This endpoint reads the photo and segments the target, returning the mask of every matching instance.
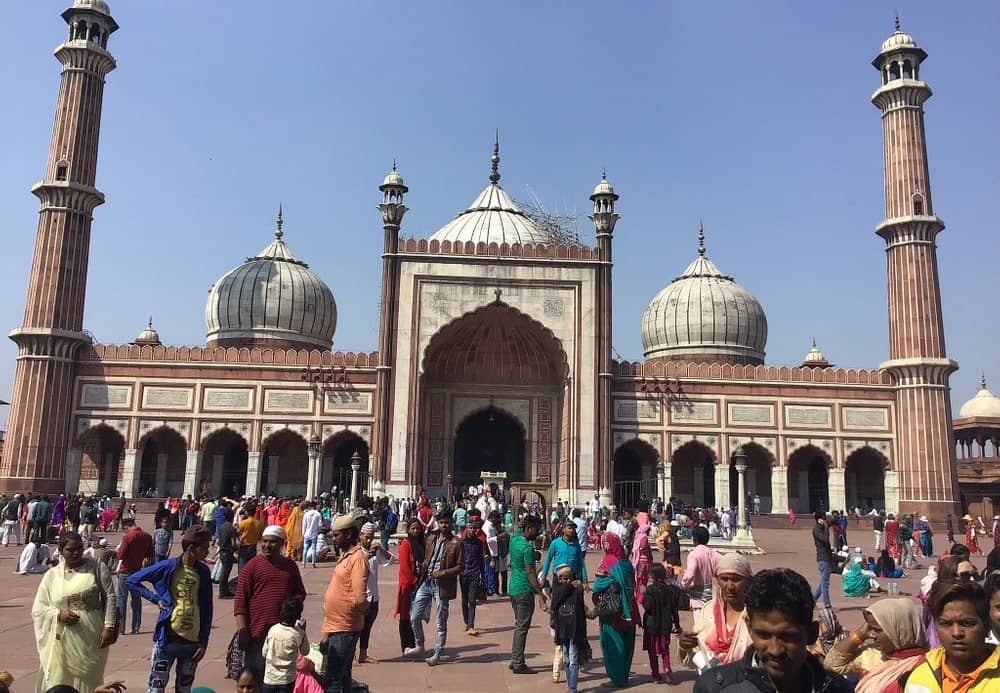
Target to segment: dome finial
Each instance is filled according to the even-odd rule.
[[[282,205],[283,204],[279,203],[279,208],[277,217],[276,221],[276,225],[275,238],[279,240],[283,238],[283,212]]]
[[[150,314],[148,321],[148,328],[151,329],[153,328],[153,324],[152,317]]]
[[[489,179],[492,184],[497,184],[501,177],[498,170],[498,165],[500,161],[499,150],[499,132],[497,128],[495,131],[495,139],[493,153],[491,160],[492,165],[491,172],[489,176]]]
[[[984,370],[981,374],[981,379],[980,383],[982,391],[987,389],[987,385]]]
[[[816,340],[814,336],[812,339],[812,348],[817,348]]]
[[[392,167],[392,172],[396,172],[397,170],[397,161],[395,157],[393,158]]]
[[[698,239],[699,243],[698,250],[699,256],[704,257],[706,250],[704,243],[705,236],[704,235],[704,229],[703,222],[700,218],[699,223],[699,228]]]
[[[895,11],[895,29],[896,33],[901,31],[900,24],[900,19],[898,11],[899,10]]]

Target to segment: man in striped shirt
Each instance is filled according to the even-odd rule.
[[[286,538],[284,530],[275,524],[264,529],[260,542],[260,553],[248,561],[239,574],[234,605],[234,610],[239,646],[245,651],[245,666],[262,672],[264,667],[262,652],[263,642],[270,628],[280,622],[281,605],[287,599],[305,600],[306,593],[297,563],[281,554]]]

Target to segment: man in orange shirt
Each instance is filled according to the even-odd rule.
[[[333,541],[340,553],[324,598],[323,609],[324,614],[323,637],[320,643],[320,650],[326,656],[325,693],[351,692],[352,687],[352,665],[360,633],[364,625],[364,615],[369,605],[366,595],[366,587],[370,570],[367,560],[367,553],[359,545],[359,528],[357,518],[352,515],[344,515],[336,520],[332,527]]]

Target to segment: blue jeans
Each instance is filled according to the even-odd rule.
[[[566,640],[559,643],[562,649],[563,659],[563,664],[567,673],[567,685],[568,693],[577,693],[577,689],[579,674],[579,655],[577,643],[573,640]]]
[[[129,591],[125,584],[125,580],[131,573],[119,573],[117,576],[116,597],[118,615],[121,625],[121,632],[125,632],[126,602],[126,595]],[[131,631],[138,631],[141,624],[141,597],[135,593],[128,594],[132,610]]]
[[[352,688],[352,664],[359,636],[359,632],[341,632],[327,634],[327,649],[325,657],[325,676],[323,682],[324,693],[349,693]]]
[[[316,566],[316,545],[317,537],[305,537],[304,539],[302,564],[305,568],[310,551],[312,551],[312,564]]]
[[[425,643],[423,628],[423,623],[430,620],[430,608],[432,599],[436,607],[437,628],[434,652],[439,655],[445,646],[447,637],[447,623],[449,611],[449,601],[440,598],[439,589],[437,580],[428,578],[420,586],[417,591],[410,611],[412,628],[416,647],[423,648]]]
[[[197,665],[192,658],[199,646],[197,643],[185,643],[167,640],[162,646],[154,643],[151,659],[148,693],[164,693],[167,687],[171,667],[176,663],[175,682],[175,693],[189,693],[195,678]]]
[[[829,561],[818,561],[817,564],[820,575],[820,583],[815,589],[813,593],[814,601],[818,602],[821,595],[823,599],[824,607],[828,609],[832,608],[829,591],[829,587],[831,572],[831,565]]]
[[[241,545],[239,548],[238,557],[238,568],[241,573],[245,565],[257,555],[257,546],[245,546]]]

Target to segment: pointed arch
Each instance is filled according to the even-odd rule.
[[[633,509],[642,497],[651,500],[658,495],[657,488],[656,468],[660,460],[659,452],[648,442],[637,437],[633,437],[619,444],[614,451],[612,464],[613,496],[615,506],[620,509]]]
[[[889,459],[877,449],[866,443],[849,453],[845,461],[845,494],[848,508],[860,507],[865,513],[873,509],[886,510],[885,474],[892,468]]]
[[[829,454],[819,447],[810,443],[800,445],[789,453],[787,468],[788,504],[795,512],[806,514],[821,510],[825,511],[830,509],[829,487],[828,481],[829,469],[835,465]]]
[[[691,440],[678,447],[671,456],[670,465],[671,469],[672,495],[687,503],[691,503],[697,506],[716,506],[715,489],[715,468],[717,461],[716,452],[705,443],[699,440]]]
[[[79,490],[86,494],[113,495],[117,490],[120,477],[120,469],[125,449],[126,442],[121,433],[105,423],[101,423],[87,429],[78,436],[77,443],[81,451],[81,465]]]

